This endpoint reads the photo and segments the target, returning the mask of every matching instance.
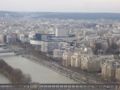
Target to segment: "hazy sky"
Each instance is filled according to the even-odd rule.
[[[57,12],[57,11],[62,12],[119,12],[120,14],[120,0],[0,0],[0,10],[15,11],[42,11]]]

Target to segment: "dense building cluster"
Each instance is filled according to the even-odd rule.
[[[42,18],[44,19],[33,20],[35,19],[29,20],[24,19],[22,20],[12,20],[6,21],[8,20],[3,20],[0,24],[0,43],[3,44],[13,44],[17,42],[22,43],[28,43],[32,45],[35,49],[44,53],[50,56],[56,60],[60,60],[65,67],[78,68],[89,73],[91,72],[94,73],[100,73],[101,77],[106,80],[116,80],[120,81],[120,56],[119,58],[120,52],[120,22],[116,20],[112,21],[113,20],[105,20],[101,19],[97,20],[80,20],[68,19],[64,20],[56,19],[46,19]]]

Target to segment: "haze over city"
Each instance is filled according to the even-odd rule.
[[[23,12],[25,11],[30,12],[28,11],[33,12],[105,12],[120,13],[120,4],[119,6],[120,1],[118,0],[0,0],[0,10],[3,11],[19,11]]]
[[[109,90],[120,90],[120,4],[120,0],[0,0],[0,90]]]

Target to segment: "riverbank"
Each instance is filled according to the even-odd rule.
[[[25,74],[30,75],[31,79],[32,79],[32,83],[48,84],[58,84],[56,83],[61,84],[59,83],[63,84],[72,83],[76,83],[75,81],[66,77],[65,76],[58,73],[45,66],[41,64],[40,64],[34,60],[31,60],[21,56],[22,55],[17,55],[13,56],[7,57],[2,57],[6,63],[7,63],[14,68],[18,68],[19,69]]]
[[[30,60],[38,63],[44,66],[49,68],[54,71],[71,79],[78,83],[104,83],[99,79],[100,78],[96,79],[97,77],[94,78],[94,76],[89,76],[87,73],[87,75],[83,72],[80,73],[70,69],[62,66],[55,62],[52,62],[48,60],[47,61],[43,59],[38,58],[33,55],[28,55],[26,54],[25,56],[25,54],[22,56]]]
[[[34,50],[34,48],[28,44],[29,45],[22,45],[18,44],[20,45],[14,45],[11,47],[15,47],[13,49],[15,48],[17,51],[17,48],[23,48],[23,55],[20,50],[20,52],[19,51],[16,53],[19,53],[25,57],[29,59],[45,66],[51,69],[52,70],[53,70],[58,73],[67,77],[79,83],[101,83],[105,82],[100,79],[98,75],[94,75],[89,73],[83,72],[83,71],[72,68],[70,68],[62,66],[62,64],[58,61],[57,61],[52,58],[47,56],[46,54],[39,51]]]

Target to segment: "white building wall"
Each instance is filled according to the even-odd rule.
[[[41,45],[42,43],[42,41],[34,40],[30,40],[30,44],[33,45]]]
[[[2,45],[5,41],[4,40],[4,35],[0,34],[0,42]]]
[[[58,36],[56,37],[61,36],[68,36],[69,32],[69,30],[60,29],[56,28],[55,32],[55,36]]]
[[[62,58],[63,56],[64,50],[56,49],[54,49],[53,53],[53,57],[56,58]]]
[[[41,51],[43,52],[47,52],[45,53],[49,52],[53,52],[53,50],[58,48],[58,42],[44,42],[44,40],[41,44]]]

